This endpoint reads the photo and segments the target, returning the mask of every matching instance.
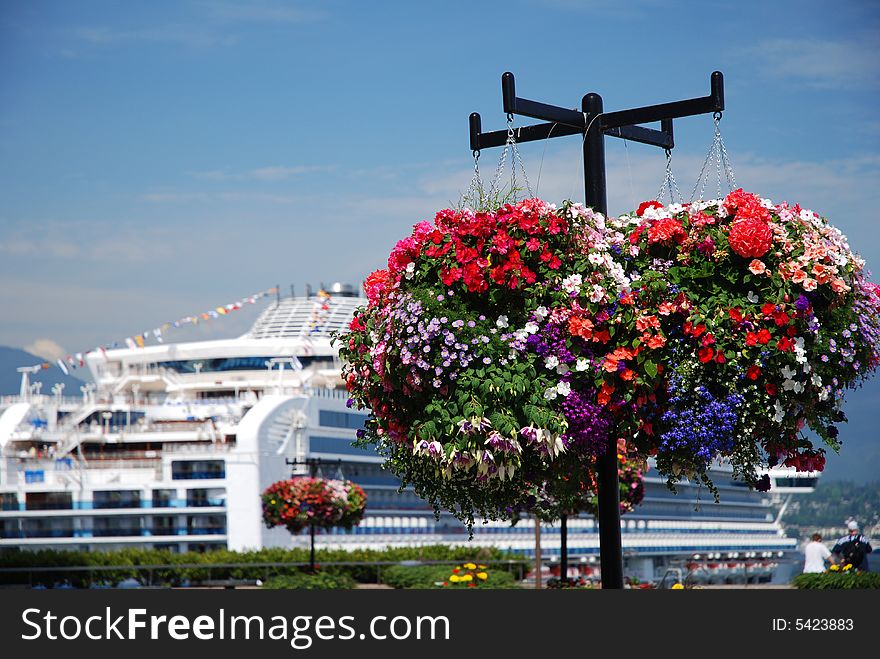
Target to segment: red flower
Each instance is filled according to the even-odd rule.
[[[752,332],[747,332],[745,342],[747,346],[755,346],[758,341],[758,337],[756,333]]]
[[[706,363],[714,359],[715,354],[714,350],[710,347],[702,347],[698,352],[698,356],[701,363]]]
[[[392,280],[389,271],[383,269],[379,269],[370,274],[367,278],[364,284],[364,290],[371,304],[379,304],[391,289]]]
[[[352,331],[363,331],[367,328],[362,324],[359,316],[354,316],[352,320],[349,324],[349,329]]]
[[[672,218],[663,218],[652,223],[648,230],[648,240],[649,244],[660,242],[667,243],[674,239],[680,243],[685,239],[687,235],[679,220]]]
[[[756,365],[753,365],[748,368],[746,375],[747,378],[754,381],[758,379],[762,372],[760,367]]]
[[[776,310],[776,306],[771,303],[766,303],[761,307],[762,315],[769,316],[774,314]]]
[[[650,200],[652,201],[647,201],[640,204],[637,210],[637,216],[642,217],[647,209],[652,208],[662,208],[663,206],[661,203],[655,200]]]
[[[769,251],[772,243],[772,232],[768,223],[762,220],[748,219],[735,221],[731,226],[728,238],[731,249],[740,256],[746,258],[760,258]]]
[[[793,348],[794,342],[790,338],[786,337],[781,337],[776,344],[777,349],[784,352],[789,351]]]
[[[790,318],[788,314],[783,311],[778,311],[774,316],[774,321],[777,326],[781,327],[786,325],[790,322]]]
[[[762,328],[757,334],[757,341],[762,344],[767,344],[770,340],[772,338],[770,332],[766,328]]]
[[[715,359],[716,363],[721,364],[727,363],[726,362],[726,358],[724,354],[720,350],[716,352]]]
[[[741,323],[743,320],[743,316],[739,307],[731,308],[728,312],[732,321],[736,323]]]
[[[709,346],[715,343],[715,339],[713,333],[706,333],[701,342],[703,347]]]
[[[455,267],[451,268],[444,266],[441,271],[440,275],[442,280],[445,285],[450,286],[456,281],[461,278],[461,270]]]
[[[765,389],[770,396],[775,396],[777,393],[777,386],[773,383],[766,383],[765,385]]]

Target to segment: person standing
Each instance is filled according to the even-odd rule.
[[[840,557],[840,564],[844,567],[849,564],[853,570],[868,571],[868,560],[867,555],[873,550],[866,537],[860,534],[858,525],[854,520],[847,523],[848,534],[840,538],[831,550],[834,555]]]
[[[819,533],[814,533],[804,549],[805,559],[803,573],[821,573],[825,571],[825,562],[829,560],[834,563],[832,552],[822,542],[822,537]]]

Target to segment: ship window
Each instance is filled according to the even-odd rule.
[[[220,479],[225,478],[225,462],[221,460],[215,460],[211,461],[172,461],[172,480],[178,480],[201,479]]]
[[[316,437],[312,436],[309,438],[310,446],[310,452],[317,453],[325,453],[347,455],[374,455],[373,452],[364,448],[352,446],[352,438]]]
[[[11,510],[18,510],[18,501],[16,493],[0,493],[0,510],[8,511]]]
[[[319,422],[320,426],[351,429],[357,430],[363,428],[368,415],[354,413],[333,411],[329,410],[320,410],[319,415]]]
[[[180,373],[244,371],[261,370],[267,370],[266,362],[274,358],[283,359],[287,356],[259,356],[255,357],[241,357],[186,360],[175,360],[159,362],[158,366]],[[312,365],[330,367],[333,363],[333,356],[311,356],[298,358],[304,369]],[[289,370],[289,365],[285,365],[285,370]]]
[[[163,489],[161,490],[154,490],[152,493],[152,506],[155,508],[159,508],[172,507],[174,504],[174,500],[176,496],[176,490]]]
[[[72,509],[72,497],[71,493],[65,492],[32,492],[26,494],[26,510]]]
[[[93,494],[93,508],[98,509],[125,508],[136,508],[140,507],[140,492],[132,490],[128,491],[95,491]]]

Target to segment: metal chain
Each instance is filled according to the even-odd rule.
[[[671,161],[671,149],[666,149],[666,164],[664,180],[656,196],[657,201],[661,201],[668,192],[668,196],[670,204],[675,203],[677,197],[679,203],[683,202],[683,196],[678,187],[673,171]]]
[[[517,167],[525,183],[525,189],[531,197],[532,193],[530,183],[525,169],[524,162],[518,150],[516,140],[516,133],[513,127],[513,115],[508,113],[507,118],[508,125],[507,138],[487,195],[490,200],[501,196],[502,191],[500,187],[501,179],[507,164],[508,156],[511,160],[511,171],[510,176],[511,186],[510,193],[515,196],[517,191]]]
[[[709,177],[707,168],[714,163],[716,174],[718,199],[722,198],[722,166],[729,191],[736,189],[736,182],[733,170],[720,130],[721,112],[715,112],[713,116],[714,124],[714,133],[713,140],[706,158],[703,164],[691,195],[691,201],[695,200],[698,186],[700,192],[699,196],[702,200]]]
[[[471,205],[479,209],[483,204],[484,199],[486,194],[483,182],[481,178],[479,167],[480,150],[473,150],[474,164],[474,173],[469,186],[462,199],[464,205]]]

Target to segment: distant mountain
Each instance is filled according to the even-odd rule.
[[[45,359],[16,348],[0,346],[0,395],[18,394],[20,390],[21,374],[15,370],[19,367],[39,364],[49,360]],[[30,375],[30,381],[43,383],[41,394],[51,394],[52,386],[57,383],[65,384],[64,396],[77,396],[81,395],[80,388],[85,381],[70,375],[65,375],[58,366],[54,365],[49,368]]]

